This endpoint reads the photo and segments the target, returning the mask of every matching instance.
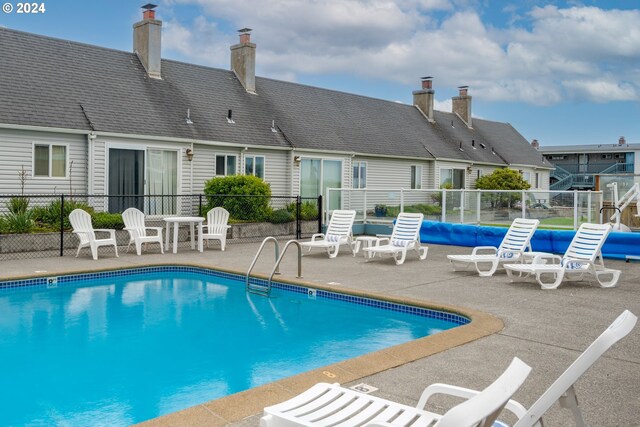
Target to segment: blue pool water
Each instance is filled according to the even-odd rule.
[[[57,278],[57,282],[46,285],[44,280],[0,286],[0,390],[1,395],[0,425],[61,425],[68,426],[125,425],[142,421],[279,379],[457,326],[468,321],[460,316],[438,313],[443,319],[430,318],[435,312],[319,291],[313,296],[304,288],[280,284],[270,298],[246,294],[242,278],[182,266]]]

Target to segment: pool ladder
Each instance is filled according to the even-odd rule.
[[[295,240],[288,240],[280,254],[279,253],[279,245],[277,241],[274,237],[269,236],[264,239],[255,256],[246,274],[245,286],[247,292],[269,297],[272,285],[272,279],[275,274],[279,274],[279,266],[289,246],[293,244],[297,246],[298,252],[298,273],[297,278],[302,278],[301,260],[302,258],[302,248],[299,242]],[[275,256],[275,263],[266,285],[262,285],[255,283],[250,283],[250,274],[266,244],[269,240],[274,242]]]

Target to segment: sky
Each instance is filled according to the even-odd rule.
[[[257,44],[256,75],[410,104],[413,90],[420,89],[420,77],[432,76],[437,110],[451,111],[451,97],[458,94],[457,86],[469,86],[474,117],[510,123],[528,140],[537,139],[541,146],[599,144],[616,144],[622,135],[628,143],[640,143],[640,0],[575,1],[403,0],[157,0],[156,19],[163,21],[162,58],[229,69],[229,47],[238,42],[237,29],[252,28],[251,41]],[[51,0],[39,2],[39,13],[18,13],[18,2],[1,0],[0,25],[8,28],[127,51],[132,51],[132,24],[140,20],[144,1],[118,0]]]

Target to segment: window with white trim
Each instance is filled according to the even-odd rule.
[[[421,189],[422,187],[422,166],[416,165],[412,165],[411,168],[411,189]]]
[[[216,155],[216,170],[215,172],[217,176],[227,176],[236,174],[237,155]]]
[[[353,167],[352,188],[357,189],[362,189],[366,188],[367,170],[367,162],[363,161],[353,161]]]
[[[265,156],[260,156],[249,155],[245,157],[245,175],[252,175],[262,179],[264,179],[265,175]]]
[[[461,189],[465,189],[465,169],[441,168],[440,171],[440,188]]]
[[[63,145],[43,144],[34,144],[33,169],[33,177],[58,177],[63,178],[67,176],[67,147]]]

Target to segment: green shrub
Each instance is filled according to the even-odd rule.
[[[61,202],[60,200],[56,200],[45,207],[35,207],[33,210],[33,217],[34,221],[38,222],[42,227],[49,228],[53,230],[59,230],[60,224]],[[70,230],[71,226],[68,218],[71,211],[75,209],[82,209],[93,215],[94,211],[95,210],[86,203],[69,200],[64,202],[64,228]]]
[[[268,184],[261,179],[254,176],[246,175],[238,175],[234,176],[218,177],[213,178],[205,183],[204,192],[207,198],[207,211],[215,207],[220,206],[224,207],[230,214],[230,218],[237,220],[252,221],[263,221],[270,217],[272,210],[269,205],[271,196],[271,190]]]
[[[269,222],[276,224],[291,222],[295,220],[295,214],[290,212],[285,208],[281,209],[275,210],[271,213],[270,219],[269,217]]]
[[[319,215],[317,203],[310,201],[305,201],[301,203],[300,214],[302,220],[308,221],[313,220],[317,220]],[[296,202],[292,202],[287,205],[286,210],[292,214],[295,220],[296,212]]]
[[[7,207],[10,213],[15,214],[23,214],[27,212],[29,204],[29,199],[25,197],[12,197],[7,204]]]
[[[34,227],[33,215],[31,211],[23,211],[25,212],[11,213],[6,214],[3,222],[6,232],[13,233],[28,233],[32,231]]]
[[[118,213],[99,212],[92,215],[92,221],[94,228],[99,229],[124,229],[124,224],[122,219],[122,215]]]

